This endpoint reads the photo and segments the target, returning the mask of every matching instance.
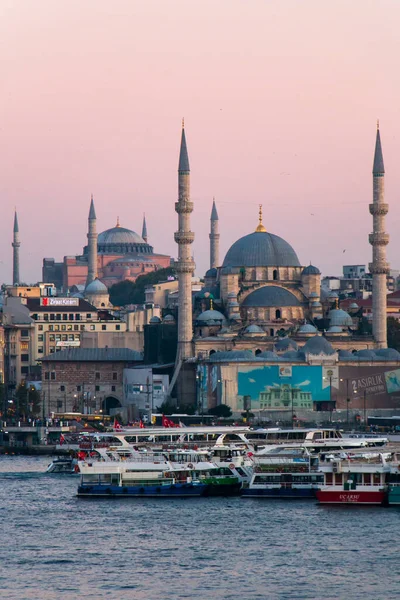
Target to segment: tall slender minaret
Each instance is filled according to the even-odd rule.
[[[177,362],[193,356],[192,343],[193,334],[192,319],[192,290],[191,281],[195,266],[191,252],[191,245],[194,240],[194,234],[190,228],[190,215],[193,210],[193,204],[190,200],[190,169],[185,136],[184,121],[182,121],[182,132],[178,171],[178,200],[175,204],[175,209],[178,214],[178,231],[173,235],[178,246],[178,260],[175,266],[179,282],[178,325],[178,339]]]
[[[87,286],[98,277],[97,268],[97,222],[93,198],[92,194],[88,220],[88,232],[87,236],[88,240],[88,272],[87,276],[86,285]]]
[[[370,212],[373,216],[373,233],[369,235],[369,241],[372,246],[373,254],[369,269],[373,277],[372,307],[373,313],[373,333],[374,339],[378,348],[387,348],[387,275],[389,272],[389,265],[386,259],[386,247],[389,241],[389,236],[385,231],[385,216],[388,212],[388,205],[385,201],[384,194],[384,176],[385,172],[382,151],[379,127],[378,121],[377,129],[374,160],[373,165],[373,203],[369,205]]]
[[[13,236],[13,240],[12,244],[13,250],[13,286],[20,284],[20,255],[19,250],[21,243],[20,244],[19,230],[18,219],[16,209],[15,211],[14,219]]]
[[[219,219],[215,203],[215,199],[213,199],[213,203],[210,222],[211,223],[209,236],[210,240],[210,268],[215,268],[219,266],[219,241],[220,237],[219,230]]]
[[[148,240],[147,227],[145,213],[143,216],[142,237],[142,238],[146,244]]]

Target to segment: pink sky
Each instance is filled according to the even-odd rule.
[[[42,258],[78,254],[85,243],[90,194],[94,193],[99,231],[114,226],[118,214],[122,225],[140,233],[143,211],[147,217],[149,240],[156,252],[177,255],[173,234],[176,228],[177,167],[181,118],[185,119],[192,178],[194,252],[198,275],[205,273],[209,259],[209,219],[213,195],[216,199],[220,218],[221,258],[236,239],[255,230],[259,202],[264,204],[264,223],[268,230],[288,240],[304,265],[312,261],[326,274],[340,274],[342,264],[369,263],[371,252],[367,239],[373,223],[367,208],[372,196],[371,174],[377,116],[380,120],[386,174],[386,198],[390,206],[386,227],[392,238],[387,251],[392,268],[399,268],[400,236],[396,236],[400,215],[400,119],[399,35],[400,7],[398,0],[200,0],[1,0],[0,7],[0,193],[2,213],[0,223],[0,281],[10,282],[12,274],[12,229],[14,205],[18,208],[21,237],[21,279],[32,282],[41,278]]]

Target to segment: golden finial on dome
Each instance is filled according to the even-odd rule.
[[[213,298],[210,298],[210,310],[213,310]]]
[[[117,216],[117,220],[116,227],[120,227],[119,216]]]
[[[266,228],[264,226],[262,222],[262,204],[260,204],[259,207],[259,223],[255,231],[258,232],[266,232]]]

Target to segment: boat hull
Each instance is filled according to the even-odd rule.
[[[324,504],[358,504],[381,505],[385,502],[385,494],[384,490],[366,490],[368,491],[358,490],[347,491],[341,490],[318,490],[316,494],[319,503]]]
[[[136,497],[140,498],[147,497],[157,498],[168,497],[199,497],[203,495],[206,490],[206,486],[201,484],[200,485],[186,484],[156,485],[133,485],[135,486],[91,485],[82,485],[78,487],[77,497],[104,497],[113,498]]]
[[[203,494],[202,495],[207,497],[224,496],[236,496],[240,495],[242,485],[240,481],[235,483],[222,484],[212,483],[208,484]]]
[[[389,484],[388,493],[388,504],[391,505],[400,505],[400,486],[390,486]]]
[[[242,495],[245,498],[276,498],[299,499],[315,499],[317,490],[310,488],[288,488],[280,487],[278,488],[262,488],[264,489],[256,488],[257,489],[248,488],[243,490]]]

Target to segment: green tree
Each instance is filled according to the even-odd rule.
[[[388,347],[393,348],[400,351],[400,324],[398,320],[391,317],[387,318],[387,331]]]
[[[138,277],[135,282],[127,280],[114,284],[109,291],[111,303],[115,306],[123,306],[129,304],[143,304],[145,301],[145,287],[163,281],[167,280],[168,276],[173,276],[175,273],[172,267],[168,267],[154,271]]]
[[[232,415],[232,411],[230,407],[225,404],[221,404],[208,410],[208,414],[216,416],[222,418],[230,418]]]
[[[33,417],[40,413],[40,394],[32,384],[28,387],[25,383],[21,383],[16,389],[15,398],[15,416],[19,417],[23,415],[26,419],[30,414]]]

